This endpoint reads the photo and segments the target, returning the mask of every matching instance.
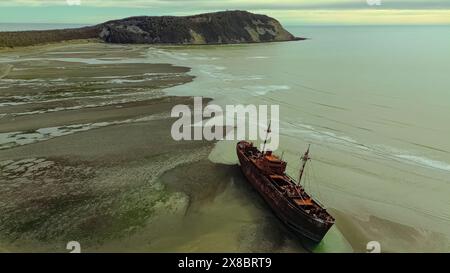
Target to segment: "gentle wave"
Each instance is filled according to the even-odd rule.
[[[251,57],[247,57],[247,59],[267,59],[270,57],[264,56],[249,56]]]
[[[419,166],[425,168],[439,169],[445,171],[450,171],[450,163],[439,161],[420,156],[408,154],[404,151],[401,151],[392,147],[372,145],[372,146],[363,144],[352,138],[347,136],[342,136],[331,132],[318,130],[313,126],[305,124],[295,124],[291,122],[285,122],[292,127],[290,128],[283,128],[282,131],[288,136],[298,136],[299,133],[305,134],[306,138],[310,138],[320,143],[330,143],[334,145],[340,145],[353,148],[356,148],[377,157],[381,156],[386,159],[389,159],[406,164]],[[293,126],[297,128],[292,128]]]
[[[250,90],[250,92],[254,95],[260,96],[265,95],[270,92],[286,90],[290,90],[291,88],[290,86],[286,85],[269,85],[265,86],[245,86],[242,88]]]
[[[450,164],[443,162],[426,158],[418,156],[410,155],[405,155],[399,154],[401,155],[394,155],[397,157],[414,163],[420,166],[426,167],[443,170],[446,171],[450,171]]]
[[[173,52],[160,49],[156,50],[154,49],[156,48],[150,48],[147,54],[149,56],[155,55],[155,54],[160,56],[158,57],[165,57],[173,60],[182,61],[194,60],[197,61],[213,61],[218,60],[221,58],[213,56],[211,57],[200,55],[192,55],[188,53],[182,52]]]

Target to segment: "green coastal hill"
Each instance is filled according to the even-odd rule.
[[[108,43],[120,43],[125,44],[129,43],[150,44],[219,44],[242,43],[251,43],[301,40],[290,33],[275,19],[265,15],[254,14],[246,11],[224,11],[183,17],[172,16],[147,16],[133,17],[106,22],[95,26],[71,29],[35,31],[0,32],[0,47],[16,47],[83,39],[99,39]]]
[[[92,27],[88,27],[72,29],[49,30],[39,31],[27,31],[5,32],[0,32],[0,47],[15,47],[28,46],[51,43],[74,40],[85,39],[89,39],[98,38],[99,31],[102,30],[97,26]]]

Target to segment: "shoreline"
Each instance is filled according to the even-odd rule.
[[[188,43],[184,44],[174,43],[109,43],[105,42],[98,38],[94,39],[80,39],[61,41],[57,42],[41,43],[33,45],[22,46],[8,47],[0,47],[0,53],[7,52],[19,51],[23,49],[35,49],[44,48],[50,46],[66,45],[75,44],[73,45],[88,43],[94,43],[105,44],[113,46],[156,46],[161,47],[165,46],[172,47],[198,46],[217,46],[224,45],[222,46],[233,45],[244,45],[261,44],[282,43],[304,41],[311,40],[311,38],[303,37],[295,37],[294,39],[288,40],[282,40],[259,42],[253,42],[231,43]]]

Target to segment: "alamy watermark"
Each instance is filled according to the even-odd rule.
[[[201,97],[195,97],[193,109],[186,105],[177,105],[172,109],[171,116],[175,118],[179,118],[173,125],[171,131],[172,138],[177,141],[186,140],[205,140],[209,141],[220,140],[235,140],[239,141],[243,140],[256,141],[261,141],[261,148],[266,140],[265,148],[274,151],[279,147],[279,105],[226,105],[224,109],[220,105],[210,104],[203,107],[203,101]]]
[[[381,253],[381,244],[377,241],[371,241],[367,243],[366,247],[367,253]]]
[[[66,248],[68,250],[70,250],[70,253],[81,253],[81,244],[77,241],[71,241],[67,243]]]

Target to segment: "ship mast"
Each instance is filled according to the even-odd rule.
[[[301,159],[303,162],[303,164],[300,170],[299,179],[298,183],[300,184],[305,170],[306,165],[308,160],[310,160],[309,153],[310,149],[310,145],[308,145],[308,148],[306,152]]]
[[[266,137],[264,143],[262,151],[263,156],[265,152],[265,149],[269,135],[271,132],[271,122],[270,120],[269,125],[267,131]]]

